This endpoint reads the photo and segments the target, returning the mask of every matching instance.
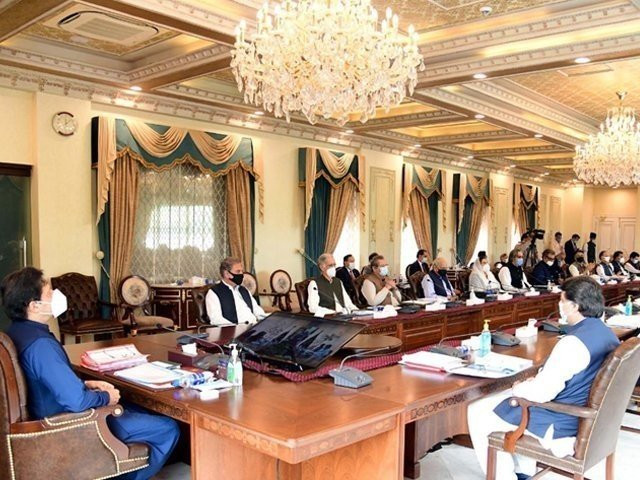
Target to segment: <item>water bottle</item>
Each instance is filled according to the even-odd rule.
[[[483,330],[480,337],[480,348],[478,352],[478,357],[483,357],[489,354],[491,350],[491,333],[489,329],[489,320],[484,320],[484,325]]]
[[[227,381],[235,386],[241,386],[243,382],[243,369],[241,361],[238,356],[237,344],[231,344],[230,346],[232,349],[230,358],[227,367]]]
[[[176,387],[189,388],[195,385],[198,385],[206,383],[213,379],[214,377],[213,373],[208,371],[202,371],[204,372],[190,374],[182,377],[172,382],[172,386]]]
[[[625,305],[625,315],[627,316],[631,316],[633,313],[633,306],[632,302],[631,295],[629,295],[627,301]]]

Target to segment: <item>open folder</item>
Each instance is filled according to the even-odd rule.
[[[462,359],[446,355],[430,352],[422,352],[404,355],[399,363],[412,368],[423,370],[450,373],[458,375],[486,378],[501,378],[514,375],[532,366],[533,364],[532,360],[519,357],[491,352],[484,357],[476,357],[475,363],[469,363]]]

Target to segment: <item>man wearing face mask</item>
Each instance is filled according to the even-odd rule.
[[[213,325],[254,323],[266,316],[265,312],[242,284],[244,276],[242,262],[238,259],[229,257],[222,261],[219,269],[221,280],[208,291],[205,299],[207,315]]]
[[[625,270],[624,265],[625,261],[623,251],[615,251],[612,258],[611,265],[613,269],[614,273],[620,277],[627,278],[629,277],[629,273]]]
[[[455,290],[447,277],[447,263],[446,259],[442,257],[435,258],[435,260],[431,270],[429,272],[422,280],[422,287],[425,294],[425,298],[432,299],[440,298],[441,299],[453,299],[460,293],[456,290]]]
[[[510,252],[507,264],[500,269],[498,277],[502,287],[502,289],[508,292],[518,292],[531,287],[531,286],[527,281],[523,270],[524,256],[521,250],[515,249]]]
[[[584,244],[583,250],[586,255],[586,259],[589,264],[593,264],[596,263],[596,249],[597,247],[595,241],[597,237],[596,232],[591,232],[589,236],[589,241]]]
[[[389,305],[398,306],[401,300],[401,295],[395,281],[389,277],[389,269],[388,264],[383,256],[377,255],[371,262],[372,273],[366,276],[362,285],[362,293],[370,306],[385,305]]]
[[[557,342],[543,367],[536,376],[527,381],[515,384],[512,389],[485,398],[471,404],[468,410],[469,430],[476,454],[482,468],[486,471],[488,442],[487,437],[491,432],[498,431],[508,432],[517,429],[521,419],[521,407],[511,407],[509,401],[511,397],[518,397],[534,402],[553,402],[572,405],[586,405],[593,381],[605,359],[620,343],[614,333],[600,319],[604,311],[604,299],[601,288],[594,280],[588,277],[576,277],[568,280],[563,285],[558,309],[567,327],[567,334]],[[578,417],[539,408],[531,408],[526,434],[534,437],[556,457],[573,456],[579,421]],[[535,460],[500,452],[497,458],[497,478],[502,480],[523,479],[534,475],[536,470]]]
[[[480,251],[477,259],[474,263],[469,278],[469,290],[476,292],[486,292],[486,291],[500,288],[500,285],[491,271],[489,263],[488,257],[485,251]]]
[[[600,278],[602,280],[606,282],[611,280],[615,280],[617,281],[623,278],[615,273],[612,265],[611,264],[611,258],[608,251],[605,250],[600,252],[599,257],[600,262],[596,268],[596,273]]]
[[[353,302],[357,301],[358,296],[355,284],[355,280],[360,276],[360,272],[355,267],[355,259],[353,255],[349,254],[343,257],[343,266],[336,270],[336,277],[340,279],[347,293]]]
[[[558,278],[556,269],[554,269],[556,255],[554,251],[550,249],[545,249],[542,254],[542,259],[534,268],[532,274],[534,285],[542,286],[546,286],[549,282],[554,283],[558,283]]]
[[[52,291],[50,284],[43,276],[43,271],[28,267],[6,276],[0,287],[2,304],[13,321],[7,332],[15,345],[28,390],[28,408],[31,419],[36,420],[66,412],[77,413],[93,408],[120,403],[120,393],[112,384],[101,381],[81,381],[73,371],[66,352],[50,331],[47,323],[52,315],[57,316],[66,311],[66,297],[58,290]],[[177,443],[179,436],[178,426],[173,419],[148,412],[140,407],[123,402],[124,412],[120,417],[108,416],[107,423],[110,431],[123,443],[143,443],[148,445],[150,450],[149,467],[119,476],[118,480],[146,480],[155,475],[163,466]],[[33,461],[47,461],[42,458]]]
[[[336,277],[336,263],[332,254],[324,253],[318,259],[317,264],[320,271],[320,275],[311,280],[308,286],[308,306],[311,313],[322,316],[335,313],[349,313],[357,309],[347,293],[341,280]]]
[[[589,275],[589,272],[583,251],[578,251],[575,257],[574,263],[569,266],[569,276],[574,277]]]
[[[640,254],[634,251],[630,254],[629,259],[624,265],[626,271],[632,274],[637,276],[640,272]]]

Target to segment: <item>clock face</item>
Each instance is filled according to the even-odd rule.
[[[69,136],[74,134],[77,128],[77,122],[72,114],[68,112],[60,112],[53,116],[52,125],[53,129],[59,134],[65,136]]]

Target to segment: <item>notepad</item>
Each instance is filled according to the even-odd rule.
[[[82,354],[81,359],[82,366],[95,371],[104,372],[122,369],[138,365],[147,362],[147,356],[139,352],[135,345],[131,344],[123,345],[87,351]]]
[[[612,327],[619,327],[624,328],[635,329],[640,328],[640,315],[635,315],[627,316],[623,314],[619,314],[613,316],[606,320],[606,324]]]
[[[404,355],[399,363],[414,368],[434,371],[447,372],[464,365],[465,365],[465,362],[459,358],[432,352],[422,351],[411,354]]]

